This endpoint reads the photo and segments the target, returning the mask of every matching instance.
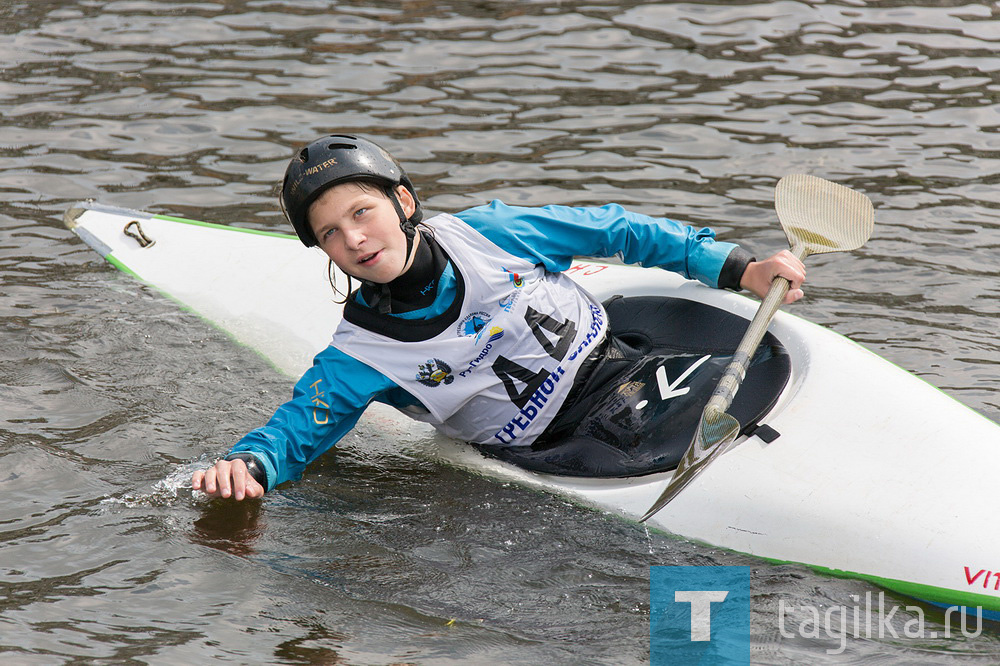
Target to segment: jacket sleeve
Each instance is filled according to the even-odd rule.
[[[456,215],[499,246],[517,256],[542,264],[551,271],[563,271],[570,267],[574,256],[620,257],[625,263],[659,267],[675,272],[713,287],[738,288],[743,271],[752,259],[739,245],[716,241],[714,232],[706,227],[700,229],[666,218],[655,218],[629,211],[616,204],[594,207],[545,206],[537,208],[510,206],[496,200],[487,205],[465,210]]]
[[[266,472],[268,491],[283,482],[299,478],[306,466],[333,446],[353,428],[366,408],[372,401],[403,393],[391,380],[372,368],[332,347],[328,347],[316,356],[313,365],[295,385],[292,399],[280,406],[267,424],[248,433],[228,453],[246,452],[253,455]]]

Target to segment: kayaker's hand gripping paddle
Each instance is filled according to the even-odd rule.
[[[853,250],[862,246],[870,237],[874,224],[874,208],[868,197],[847,187],[816,177],[802,174],[791,174],[780,179],[775,189],[775,209],[793,254],[804,260],[808,255]],[[677,496],[686,486],[737,438],[741,425],[727,412],[743,380],[751,359],[789,288],[789,280],[778,276],[773,282],[703,412],[695,435],[663,493],[640,520],[645,521]]]

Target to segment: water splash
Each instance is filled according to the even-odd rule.
[[[181,496],[198,500],[208,500],[203,493],[195,493],[190,490],[190,479],[194,471],[205,468],[206,464],[204,460],[197,460],[177,467],[166,477],[154,483],[146,493],[126,492],[103,499],[100,504],[111,507],[131,508],[168,506],[172,504]]]

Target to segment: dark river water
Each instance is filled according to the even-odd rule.
[[[841,654],[838,637],[781,636],[774,611],[776,603],[827,608],[879,589],[794,566],[778,566],[662,535],[551,496],[412,455],[405,430],[388,431],[369,419],[298,481],[253,504],[212,503],[183,488],[192,470],[215,458],[289,395],[291,380],[223,333],[106,264],[62,225],[63,210],[82,199],[261,229],[284,229],[274,194],[291,148],[330,130],[376,136],[407,165],[430,210],[452,211],[498,198],[517,205],[621,203],[635,210],[705,224],[763,256],[785,246],[772,209],[772,187],[781,174],[806,171],[868,193],[877,207],[877,230],[866,247],[854,254],[812,258],[806,299],[792,310],[852,338],[993,419],[999,420],[1000,326],[1000,8],[997,3],[818,0],[763,2],[516,1],[122,0],[2,0],[0,9],[0,659],[5,663],[545,664],[640,664],[649,661],[649,565],[739,564],[754,567],[754,663],[988,664],[1000,662],[1000,629],[990,624],[976,637],[850,639]],[[992,525],[992,508],[968,496],[941,500],[962,502]],[[929,626],[941,626],[943,613],[919,606]],[[942,456],[956,454],[956,442],[942,442]]]

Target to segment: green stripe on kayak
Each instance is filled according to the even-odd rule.
[[[993,596],[938,587],[862,574],[844,574],[854,578],[865,580],[899,593],[916,599],[946,606],[964,606],[970,609],[980,607],[985,611],[1000,612],[1000,600]]]
[[[190,219],[164,215],[154,214],[151,218],[160,220],[176,222],[198,226],[260,235],[286,239],[296,239],[296,236],[290,234],[260,230],[230,226]]]
[[[142,278],[126,265],[116,258],[111,254],[109,254],[104,257],[109,263],[120,271],[142,282]]]
[[[863,580],[919,601],[929,602],[946,606],[964,606],[971,609],[980,607],[985,611],[1000,612],[1000,599],[994,596],[962,591],[878,576],[828,568],[822,566],[790,562],[768,558],[761,558],[773,564],[798,564],[812,570],[839,578]]]

